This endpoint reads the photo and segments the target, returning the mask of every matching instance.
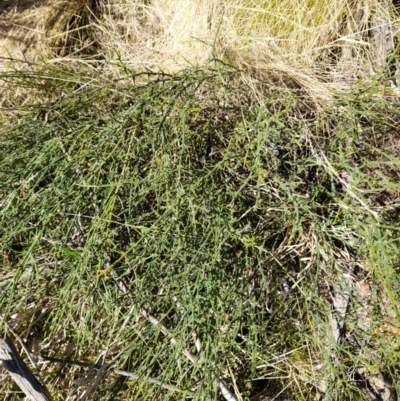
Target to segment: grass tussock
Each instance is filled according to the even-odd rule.
[[[396,337],[373,334],[383,322],[398,327],[398,222],[399,170],[398,103],[374,99],[375,87],[361,89],[319,113],[304,93],[261,83],[249,85],[238,70],[217,62],[212,69],[191,70],[176,75],[150,74],[148,84],[143,84],[143,74],[129,86],[58,69],[48,70],[36,76],[7,76],[14,84],[24,82],[40,98],[60,95],[53,101],[22,109],[10,119],[0,138],[1,172],[0,250],[2,259],[1,298],[2,322],[17,331],[34,353],[56,358],[109,363],[138,376],[126,381],[111,373],[95,384],[90,380],[76,385],[88,369],[46,362],[40,365],[51,391],[61,399],[92,386],[94,399],[183,399],[208,400],[217,397],[216,374],[238,399],[313,399],[324,390],[326,399],[365,399],[370,376],[377,375],[395,379],[398,368]],[[346,290],[346,274],[352,278],[351,300],[339,344],[333,340],[330,318],[336,293]],[[181,356],[185,348],[198,356],[195,365]],[[159,320],[156,327],[143,315],[143,309]],[[5,380],[1,391],[11,396],[12,384]],[[180,391],[164,389],[160,381]]]
[[[214,0],[184,1],[101,0],[97,1],[81,0],[66,3],[61,0],[56,2],[18,2],[15,8],[3,7],[3,29],[5,38],[1,44],[2,53],[11,55],[1,64],[9,66],[9,59],[21,59],[20,51],[24,50],[25,59],[31,63],[44,62],[68,64],[85,63],[90,66],[106,65],[104,72],[115,77],[121,77],[121,64],[138,72],[147,69],[158,72],[173,72],[206,64],[213,58],[219,59],[243,69],[250,76],[264,79],[273,74],[286,80],[290,79],[316,99],[324,100],[331,99],[333,93],[346,89],[360,79],[368,78],[385,64],[387,55],[394,47],[400,23],[392,3],[387,1],[365,0],[358,2],[342,0],[316,2],[287,0],[278,2],[270,1],[231,0],[223,2]]]

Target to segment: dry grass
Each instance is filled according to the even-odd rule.
[[[218,0],[123,0],[119,1],[109,0],[94,1],[80,0],[69,2],[57,0],[53,2],[44,1],[34,2],[15,2],[15,7],[3,7],[2,16],[3,39],[0,43],[1,54],[8,54],[13,58],[21,59],[21,51],[31,44],[25,55],[29,62],[72,63],[86,59],[90,66],[97,66],[99,58],[109,61],[104,71],[114,77],[121,77],[121,66],[138,71],[145,69],[171,72],[205,64],[215,57],[243,69],[247,76],[288,82],[304,89],[316,99],[328,99],[339,90],[346,89],[357,80],[369,77],[381,68],[382,52],[386,57],[388,48],[393,47],[393,40],[400,23],[394,13],[393,6],[386,1],[366,0],[355,2],[347,0],[299,2],[295,0],[271,1],[230,0],[225,2]],[[381,32],[389,38],[389,42],[376,39]],[[3,60],[2,67],[9,65],[7,60]]]
[[[314,2],[310,1],[299,2],[294,0],[256,2],[240,0],[221,2],[217,0],[199,1],[160,1],[156,0],[147,5],[137,1],[110,2],[102,5],[102,19],[97,22],[99,41],[108,52],[107,59],[119,59],[136,70],[142,68],[175,70],[206,63],[213,57],[227,61],[264,78],[273,75],[289,78],[317,98],[327,98],[333,89],[345,89],[358,78],[368,76],[379,68],[377,52],[378,48],[373,42],[375,30],[374,22],[383,23],[390,32],[397,22],[390,17],[388,4],[369,0],[356,3],[345,0]]]
[[[1,26],[0,47],[2,56],[2,61],[0,64],[3,69],[8,67],[10,59],[20,59],[23,63],[24,59],[21,55],[21,51],[25,53],[26,58],[33,64],[45,61],[53,56],[57,51],[56,47],[64,41],[67,34],[68,24],[72,17],[79,8],[78,2],[74,1],[57,0],[51,2],[44,0],[34,1],[30,0],[20,1],[16,0],[11,2],[5,2],[0,7],[0,28]]]

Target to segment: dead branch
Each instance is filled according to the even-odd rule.
[[[121,376],[128,377],[135,380],[141,379],[143,377],[141,375],[111,367],[111,364],[102,364],[92,363],[62,359],[52,357],[43,355],[38,356],[44,361],[63,364],[72,365],[90,368],[96,370],[102,374],[109,373],[113,373]],[[152,377],[148,377],[143,379],[149,383],[158,385],[162,388],[172,391],[177,392],[183,392],[183,391],[171,385],[162,382],[156,379],[150,378]],[[191,395],[194,394],[191,392],[187,392]]]
[[[46,387],[39,382],[22,359],[10,338],[6,337],[5,339],[0,339],[0,362],[9,373],[13,379],[30,401],[52,401],[52,398]]]

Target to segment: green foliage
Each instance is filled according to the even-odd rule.
[[[39,101],[10,118],[0,137],[0,246],[4,272],[11,275],[0,295],[3,320],[24,332],[28,344],[43,343],[48,355],[95,361],[106,348],[106,362],[139,375],[142,379],[125,381],[108,374],[93,399],[181,399],[194,390],[193,400],[214,400],[218,390],[212,377],[215,372],[233,389],[233,378],[244,399],[281,394],[312,400],[322,374],[314,368],[325,359],[332,378],[329,386],[332,399],[350,399],[361,392],[345,373],[359,362],[372,365],[379,360],[393,361],[392,350],[371,342],[373,327],[388,316],[377,299],[369,333],[356,327],[357,314],[348,315],[358,341],[375,350],[361,357],[339,345],[335,351],[341,364],[333,366],[325,344],[330,297],[322,288],[334,284],[341,272],[356,264],[359,276],[374,281],[374,290],[390,302],[397,315],[399,277],[396,197],[399,193],[397,136],[398,104],[355,93],[317,112],[303,92],[259,84],[265,96],[258,100],[237,70],[215,62],[214,68],[189,70],[173,76],[165,74],[142,74],[130,82],[111,82],[98,76],[86,76],[60,70],[27,75],[3,75],[2,79],[31,85]],[[47,366],[47,372],[60,378],[51,382],[53,393],[67,393],[82,370]],[[177,344],[138,314],[142,307],[158,318],[177,340]],[[179,354],[185,347],[195,353],[193,333],[200,339],[202,361],[193,365]],[[183,390],[175,394],[145,381],[150,376]],[[392,138],[390,143],[377,134]]]

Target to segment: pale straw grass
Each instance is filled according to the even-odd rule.
[[[263,77],[279,74],[288,77],[315,97],[328,98],[333,91],[346,89],[358,79],[370,76],[380,68],[377,58],[378,49],[374,43],[375,22],[387,24],[390,32],[394,32],[397,21],[393,16],[387,3],[374,0],[366,0],[356,3],[344,0],[314,2],[310,1],[299,2],[294,0],[264,1],[233,0],[222,2],[218,0],[186,0],[162,1],[156,0],[149,2],[127,0],[117,1],[108,0],[102,3],[100,16],[96,23],[96,35],[109,60],[118,60],[135,70],[147,69],[172,72],[195,65],[203,65],[213,58],[221,59]]]
[[[16,7],[3,8],[1,14],[3,33],[0,43],[0,52],[4,57],[0,62],[0,69],[9,69],[11,59],[20,61],[20,68],[26,67],[24,58],[32,63],[46,62],[73,65],[81,61],[84,49],[89,51],[95,42],[97,49],[92,51],[94,59],[100,56],[107,61],[103,73],[119,78],[127,68],[136,72],[145,69],[155,71],[174,72],[195,66],[207,65],[211,60],[217,58],[242,69],[245,75],[262,80],[276,78],[281,82],[291,82],[316,99],[330,99],[333,94],[346,90],[358,80],[367,78],[381,69],[379,44],[376,43],[376,32],[383,27],[388,35],[395,35],[400,22],[395,18],[391,2],[372,0],[354,2],[347,0],[298,1],[294,0],[268,1],[242,0],[153,0],[101,0],[97,3],[84,0],[69,2],[59,0],[51,2],[40,1],[33,3],[15,1]],[[80,41],[80,33],[90,28],[91,40]],[[80,17],[84,11],[90,22]],[[74,37],[73,46],[67,40]],[[25,57],[20,57],[23,49]],[[73,17],[76,22],[71,26]]]

